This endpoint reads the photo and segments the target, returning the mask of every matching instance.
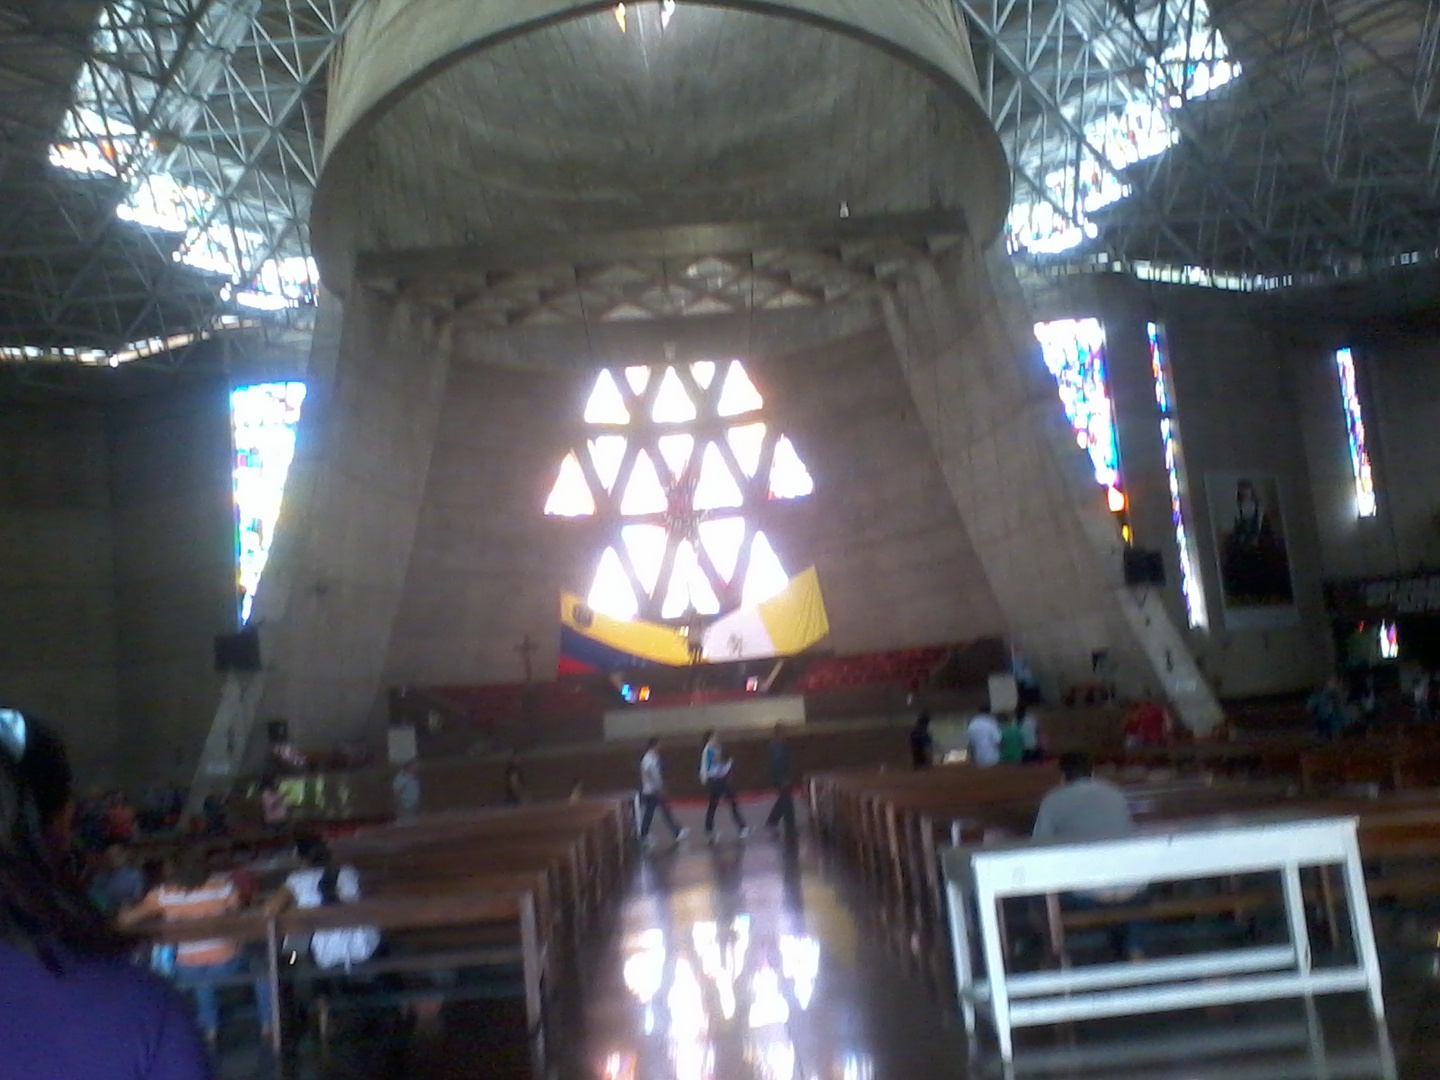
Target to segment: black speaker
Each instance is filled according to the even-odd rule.
[[[234,671],[245,672],[255,672],[261,669],[259,636],[257,628],[249,627],[232,634],[217,635],[214,642],[214,657],[215,669],[220,672]]]
[[[1163,557],[1159,550],[1132,547],[1125,549],[1123,559],[1124,582],[1128,586],[1164,586],[1166,578]]]
[[[273,719],[267,722],[266,729],[268,743],[272,745],[283,744],[289,742],[289,735],[288,722],[283,719]]]

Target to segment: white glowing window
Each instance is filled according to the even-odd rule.
[[[624,376],[633,393],[637,396],[642,396],[649,383],[650,368],[642,366],[632,366],[624,369]]]
[[[718,406],[718,412],[721,417],[737,416],[763,408],[763,400],[739,362],[732,361],[726,372]]]
[[[639,608],[636,593],[615,549],[607,547],[603,554],[587,599],[589,607],[599,613],[616,619],[625,620],[636,618]]]
[[[589,446],[591,461],[604,492],[609,494],[614,487],[627,447],[627,441],[623,436],[613,435],[604,435],[591,440]]]
[[[773,597],[785,589],[788,584],[788,577],[763,531],[757,532],[752,543],[750,561],[744,589],[743,602],[747,606],[760,603]]]
[[[761,418],[764,402],[739,361],[697,361],[684,366],[631,367],[599,373],[585,408],[585,434],[563,461],[546,506],[547,515],[600,518],[617,538],[601,557],[589,593],[593,609],[616,617],[678,620],[712,616],[774,595],[788,586],[788,576],[768,540],[754,530],[753,513],[765,500],[809,495],[815,485],[792,443]]]
[[[625,515],[646,515],[665,511],[667,507],[666,493],[650,454],[642,449],[638,454],[621,502],[621,513]]]
[[[744,542],[746,531],[746,524],[743,518],[732,517],[703,521],[698,528],[700,540],[722,581],[729,582],[734,576],[739,554]]]
[[[662,377],[660,387],[655,399],[652,415],[654,420],[659,423],[683,423],[696,419],[696,408],[674,368],[667,368]]]
[[[545,511],[546,515],[574,517],[595,515],[596,511],[595,500],[576,455],[572,452],[562,462],[559,475],[547,501]]]
[[[795,498],[807,496],[813,492],[813,480],[788,437],[783,436],[777,441],[771,472],[770,498]]]
[[[231,396],[232,429],[234,445],[233,495],[237,522],[236,547],[240,623],[248,621],[281,510],[285,485],[295,450],[296,429],[307,389],[303,382],[256,384],[235,389]]]
[[[747,477],[753,477],[758,471],[766,434],[766,425],[762,423],[755,423],[732,428],[727,432],[727,439],[741,469]]]
[[[602,371],[590,396],[584,415],[585,422],[592,424],[629,424],[630,415],[616,382],[609,371]]]
[[[622,527],[622,536],[637,576],[637,581],[642,591],[647,595],[653,595],[656,589],[660,569],[665,555],[668,542],[668,533],[662,525],[632,524]]]
[[[677,547],[669,589],[662,610],[662,618],[673,619],[683,617],[692,610],[701,615],[719,614],[720,605],[713,588],[700,565],[695,549],[688,540],[682,540]]]
[[[715,443],[710,442],[706,444],[694,497],[694,508],[701,511],[740,507],[745,499],[740,487]]]
[[[694,446],[694,436],[688,433],[661,436],[657,441],[660,456],[668,468],[672,478],[678,480],[683,476],[690,460]]]

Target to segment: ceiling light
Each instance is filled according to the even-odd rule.
[[[674,13],[676,6],[676,0],[661,0],[661,21],[662,29],[667,28]]]
[[[617,3],[614,9],[614,15],[617,23],[623,33],[627,32],[627,14],[626,3]]]

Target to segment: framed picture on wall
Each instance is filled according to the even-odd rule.
[[[1258,471],[1206,473],[1206,486],[1210,516],[1214,533],[1225,625],[1231,630],[1262,629],[1295,625],[1299,622],[1285,523],[1278,481],[1274,474]]]

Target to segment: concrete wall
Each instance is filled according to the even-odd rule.
[[[188,766],[198,754],[220,683],[213,669],[213,637],[236,627],[235,552],[229,382],[220,374],[112,403],[109,411],[110,479],[113,500],[116,714],[123,736],[119,752],[127,774],[138,779],[189,781]]]
[[[913,397],[946,480],[1013,638],[1027,652],[1043,683],[1052,693],[1092,677],[1092,656],[1103,650],[1110,661],[1104,676],[1124,693],[1162,687],[1191,728],[1203,734],[1219,718],[1215,701],[1194,667],[1188,646],[1163,607],[1150,607],[1121,583],[1121,536],[1104,504],[1087,459],[1077,447],[1034,339],[1029,307],[1002,252],[963,245],[924,265],[886,301],[887,323]]]
[[[1321,586],[1323,570],[1312,495],[1312,474],[1302,435],[1302,408],[1295,392],[1287,344],[1277,333],[1261,299],[1204,289],[1150,285],[1116,275],[1074,279],[1038,292],[1035,319],[1096,316],[1106,325],[1109,384],[1116,411],[1123,474],[1130,497],[1130,518],[1136,544],[1163,552],[1168,584],[1157,593],[1177,627],[1187,625],[1147,338],[1147,322],[1161,325],[1170,363],[1172,405],[1179,422],[1188,482],[1185,501],[1189,534],[1205,590],[1210,629],[1185,631],[1186,639],[1218,694],[1228,697],[1285,691],[1309,686],[1322,677],[1329,658]],[[1273,474],[1278,482],[1298,611],[1288,624],[1252,629],[1226,616],[1220,589],[1216,531],[1229,523],[1212,519],[1210,487],[1224,484],[1223,475],[1246,472]]]
[[[1440,566],[1440,476],[1435,467],[1440,458],[1440,348],[1432,328],[1374,330],[1338,326],[1302,336],[1291,345],[1291,362],[1301,409],[1325,576],[1339,578],[1408,573],[1420,565]],[[1346,344],[1352,348],[1367,429],[1367,441],[1377,487],[1377,514],[1371,518],[1357,517],[1354,480],[1333,352]]]
[[[548,371],[496,367],[474,354],[453,362],[402,600],[385,669],[385,685],[515,681],[524,676],[518,646],[526,635],[539,646],[533,662],[540,678],[554,670],[558,643],[557,607],[560,590],[587,591],[604,541],[596,521],[544,517],[543,505],[577,426],[595,376],[594,370]],[[752,360],[746,365],[779,428],[790,436],[817,483],[809,498],[766,505],[762,524],[786,568],[793,573],[813,563],[819,570],[833,631],[827,645],[845,653],[967,639],[1001,632],[1003,623],[923,432],[886,336],[878,326],[833,341]]]
[[[72,749],[78,773],[89,782],[106,783],[120,779],[117,761],[113,539],[104,407],[99,402],[9,400],[0,407],[0,613],[0,701],[48,717],[62,729]]]

